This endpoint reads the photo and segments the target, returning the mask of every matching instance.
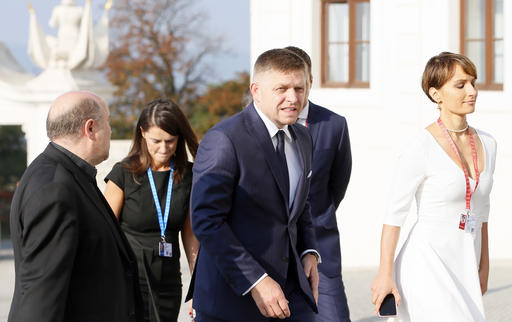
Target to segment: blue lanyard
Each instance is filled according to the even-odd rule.
[[[149,181],[154,201],[158,216],[159,223],[160,227],[162,240],[165,242],[165,232],[168,220],[170,209],[170,204],[172,192],[173,181],[172,177],[173,173],[173,165],[171,159],[170,168],[170,174],[168,184],[166,199],[165,208],[165,212],[162,217],[162,212],[155,185],[152,173],[151,168],[148,168],[147,171]]]

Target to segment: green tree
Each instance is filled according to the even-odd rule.
[[[26,167],[26,142],[24,134],[21,129],[21,126],[0,126],[0,209],[0,237],[3,239],[9,237],[9,215],[11,200],[17,183],[20,179]]]
[[[27,154],[25,136],[20,126],[0,126],[0,153],[1,157],[0,166],[0,190],[14,191],[16,183],[18,182],[26,168],[26,152]]]

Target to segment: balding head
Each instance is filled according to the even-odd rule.
[[[88,92],[69,92],[57,98],[54,102],[50,109],[47,120],[47,132],[48,136],[52,141],[78,156],[92,165],[96,165],[108,158],[109,152],[111,131],[109,123],[109,112],[107,106],[103,100],[95,94]]]
[[[102,110],[102,106],[106,106],[103,100],[95,94],[88,92],[77,92],[69,92],[62,95],[57,98],[52,105],[48,114],[46,123],[47,135],[53,141],[58,138],[64,137],[73,138],[77,138],[81,135],[81,130],[87,120],[92,119],[95,121],[99,121],[105,113]]]

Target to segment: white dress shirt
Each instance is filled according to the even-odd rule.
[[[276,149],[277,143],[277,132],[280,130],[283,130],[285,134],[285,152],[289,176],[289,205],[290,209],[293,204],[294,199],[297,187],[302,170],[298,157],[298,153],[296,145],[293,139],[289,130],[288,125],[286,125],[281,129],[280,129],[271,121],[268,118],[264,113],[260,111],[258,107],[255,104],[255,108],[258,114],[264,123],[268,131],[273,143],[274,149]]]
[[[309,111],[309,100],[308,100],[306,105],[303,109],[299,115],[298,120],[297,118],[297,123],[298,123],[304,126],[307,126],[307,122]]]

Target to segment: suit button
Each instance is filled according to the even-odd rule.
[[[282,259],[282,261],[287,262],[289,261],[289,258],[287,256],[283,256]]]

